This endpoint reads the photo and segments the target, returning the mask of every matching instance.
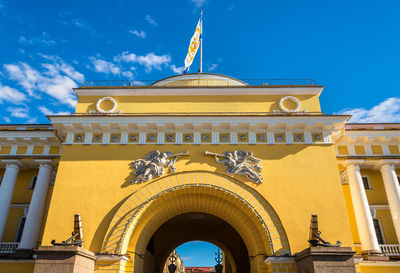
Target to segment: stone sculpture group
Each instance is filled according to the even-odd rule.
[[[179,157],[189,155],[188,151],[182,153],[174,154],[167,152],[161,152],[156,150],[148,153],[144,159],[138,159],[132,162],[132,166],[135,170],[136,177],[130,181],[133,184],[146,182],[152,179],[156,176],[161,176],[165,174],[167,167],[172,172],[176,171],[175,163]],[[205,151],[205,155],[213,155],[218,163],[222,164],[225,166],[227,174],[232,175],[236,174],[244,176],[254,182],[259,183],[263,182],[260,172],[262,171],[262,166],[258,164],[262,161],[255,157],[252,152],[248,152],[241,150],[232,151],[227,151],[222,154],[219,154]]]

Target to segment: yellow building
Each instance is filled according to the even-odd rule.
[[[204,240],[217,245],[224,253],[224,272],[302,272],[304,257],[324,255],[333,261],[336,254],[346,258],[346,269],[337,272],[400,272],[400,197],[400,185],[395,171],[400,164],[400,124],[346,124],[351,116],[323,114],[319,100],[323,87],[306,81],[248,83],[222,75],[201,73],[180,75],[164,79],[147,86],[85,86],[75,89],[79,101],[74,115],[48,116],[52,125],[0,125],[1,184],[0,189],[0,272],[162,272],[169,254],[180,244],[194,240]],[[318,214],[320,237],[331,242],[341,241],[343,248],[322,246],[309,248],[311,214]],[[61,243],[70,237],[74,227],[74,214],[79,214],[82,221],[82,231],[69,242]]]

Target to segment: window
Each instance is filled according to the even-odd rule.
[[[362,176],[362,180],[364,185],[365,190],[370,190],[372,189],[370,184],[369,177],[367,176]]]
[[[33,190],[35,187],[37,179],[37,176],[32,176],[29,187],[28,188],[29,190]]]
[[[22,233],[24,228],[26,217],[27,216],[21,216],[20,219],[14,241],[16,242],[20,242],[21,241]]]
[[[385,242],[382,229],[381,223],[379,219],[374,217],[373,222],[375,230],[375,231],[377,238],[379,244],[385,244]]]

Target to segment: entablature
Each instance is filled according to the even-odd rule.
[[[376,157],[372,158],[372,157],[367,158],[345,157],[341,157],[337,159],[338,164],[341,165],[345,166],[352,165],[357,165],[362,169],[378,170],[384,165],[393,165],[397,168],[400,168],[400,155],[396,157],[392,156],[393,157],[386,156],[388,157]]]
[[[246,115],[165,115],[87,115],[53,116],[49,117],[58,134],[65,144],[179,144],[200,144],[311,144],[333,144],[340,136],[348,116],[338,115],[334,116],[322,115],[287,115],[278,116]]]
[[[338,157],[359,157],[361,158],[365,157],[369,158],[378,157],[400,156],[400,130],[368,129],[345,129],[343,136],[336,144],[336,153]],[[348,128],[347,124],[345,128]]]
[[[60,155],[61,143],[60,139],[56,135],[54,129],[51,125],[40,125],[36,126],[30,125],[23,126],[23,125],[17,126],[0,126],[0,158],[14,159],[15,158],[34,158],[53,157],[57,157]]]

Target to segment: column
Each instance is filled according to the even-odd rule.
[[[348,177],[350,189],[357,225],[362,247],[363,252],[367,254],[381,254],[381,253],[374,227],[372,217],[369,206],[360,171],[359,165],[356,164],[363,162],[361,161],[354,162],[348,161],[345,163]]]
[[[7,220],[15,185],[20,167],[17,160],[2,160],[7,164],[6,168],[0,188],[0,241],[2,239]]]
[[[25,224],[22,235],[21,241],[19,245],[19,249],[31,249],[36,247],[36,244],[40,230],[45,203],[51,175],[52,170],[52,166],[49,164],[49,160],[36,161],[40,163],[39,171],[36,183],[28,211]]]
[[[400,187],[396,172],[395,167],[390,161],[382,161],[382,165],[380,169],[383,179],[385,189],[392,218],[398,241],[400,243]]]

